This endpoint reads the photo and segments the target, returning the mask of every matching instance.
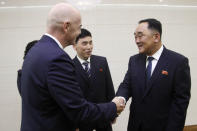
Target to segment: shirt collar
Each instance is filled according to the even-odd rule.
[[[164,49],[163,44],[158,51],[154,54],[151,56],[158,61],[163,51],[163,47]],[[149,57],[148,55],[147,58]]]
[[[90,57],[86,60],[81,59],[77,54],[77,57],[81,64],[82,64],[87,61],[89,64],[90,62]]]
[[[53,39],[58,45],[62,50],[63,48],[63,47],[59,41],[53,36],[47,33],[45,33],[45,35]]]

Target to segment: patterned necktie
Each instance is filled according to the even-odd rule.
[[[90,71],[90,69],[88,65],[89,63],[90,62],[86,61],[82,63],[85,67],[85,69],[84,69],[88,76],[89,78],[91,76]]]
[[[151,77],[152,64],[152,60],[155,58],[152,57],[148,57],[148,65],[146,70],[147,78],[147,83]]]

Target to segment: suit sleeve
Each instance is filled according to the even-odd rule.
[[[107,100],[110,101],[115,97],[115,93],[113,84],[110,71],[109,68],[107,60],[105,58],[106,68],[106,86],[107,96]]]
[[[128,69],[123,81],[120,85],[116,94],[116,96],[121,96],[125,98],[127,102],[128,100],[131,96],[131,76],[130,78],[131,72],[131,61],[132,63],[131,57],[128,65]]]
[[[95,104],[88,102],[84,99],[81,91],[76,80],[75,72],[73,64],[71,60],[68,60],[64,57],[60,57],[62,58],[55,59],[52,63],[49,69],[48,74],[47,80],[49,92],[50,92],[52,96],[64,112],[66,117],[68,118],[77,126],[81,123],[97,123],[101,124],[112,120],[116,117],[116,106],[113,102],[102,104]]]
[[[170,110],[170,113],[167,126],[166,131],[182,131],[184,126],[186,115],[186,113],[188,106],[190,98],[191,81],[190,74],[190,70],[187,57],[178,64],[175,74],[174,85],[173,94],[173,98]]]

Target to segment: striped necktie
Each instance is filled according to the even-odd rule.
[[[85,67],[84,69],[88,76],[89,78],[91,76],[90,69],[88,65],[89,63],[90,62],[86,61],[82,63]]]

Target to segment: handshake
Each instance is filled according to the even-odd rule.
[[[126,103],[124,98],[122,97],[116,97],[111,101],[114,102],[116,104],[117,112],[118,117],[122,111],[123,111],[125,107],[125,103]]]
[[[117,112],[118,117],[123,110],[124,110],[126,101],[125,100],[123,97],[113,97],[115,98],[111,101],[116,104]],[[116,122],[117,116],[111,123],[111,124],[115,124]],[[80,131],[78,127],[75,131]]]

